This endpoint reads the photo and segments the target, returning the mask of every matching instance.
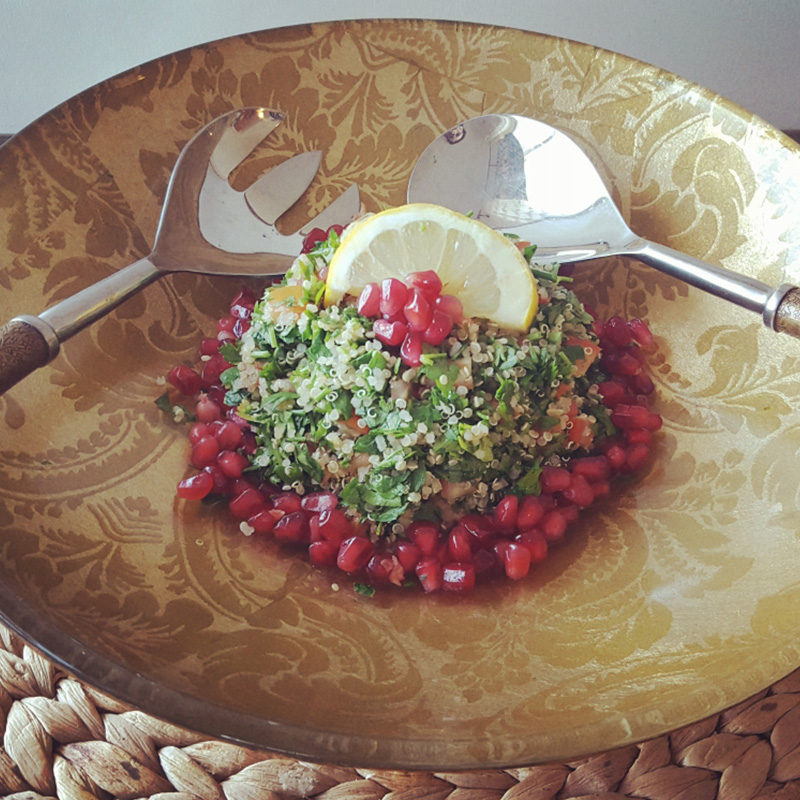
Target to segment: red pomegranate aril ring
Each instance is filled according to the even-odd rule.
[[[392,317],[402,311],[408,297],[409,291],[405,284],[394,278],[387,278],[381,283],[380,312],[387,319]]]
[[[202,395],[195,406],[195,414],[199,422],[208,423],[221,419],[221,406],[207,396]]]
[[[453,322],[449,315],[439,309],[433,309],[430,323],[423,333],[423,340],[432,345],[437,346],[443,342],[451,332],[453,327]]]
[[[301,511],[302,507],[302,497],[295,492],[291,491],[284,491],[274,494],[271,498],[272,507],[278,509],[287,513],[291,513]]]
[[[407,285],[420,291],[430,303],[434,302],[436,298],[440,295],[443,287],[441,279],[436,271],[430,270],[409,273],[406,277],[406,281]]]
[[[312,527],[316,529],[322,538],[340,544],[352,535],[352,526],[348,518],[343,512],[336,508],[332,508],[323,510],[312,518]]]
[[[202,386],[201,376],[193,369],[185,365],[177,365],[171,369],[166,379],[184,396],[192,396],[197,394],[200,390]]]
[[[542,492],[546,494],[552,494],[559,491],[563,491],[569,487],[572,481],[572,478],[569,471],[565,467],[544,466],[541,473],[540,484]]]
[[[422,555],[427,556],[432,555],[437,549],[439,542],[439,527],[433,523],[421,522],[413,522],[407,529],[406,534],[414,545],[418,548]]]
[[[343,571],[349,573],[355,573],[366,567],[374,551],[374,547],[368,538],[362,537],[350,537],[342,542],[339,548],[337,559],[337,566]]]
[[[362,289],[357,302],[357,309],[360,315],[370,318],[375,318],[380,314],[381,288],[377,283],[369,283]]]
[[[642,319],[634,318],[627,322],[633,337],[645,353],[653,353],[656,348],[655,340],[653,335],[646,323]]]
[[[334,493],[325,491],[316,492],[303,496],[301,500],[301,506],[304,511],[315,513],[334,510],[338,505],[338,497]]]
[[[407,541],[399,541],[395,548],[395,552],[399,561],[403,567],[406,573],[412,572],[416,567],[420,560],[422,554],[419,548],[411,542]]]
[[[177,489],[178,496],[184,499],[191,500],[200,500],[207,496],[214,488],[214,481],[211,475],[206,472],[200,472],[179,482]]]
[[[423,332],[430,326],[433,316],[433,310],[429,302],[420,290],[415,288],[410,291],[408,299],[403,309],[410,331]]]
[[[474,565],[470,563],[458,562],[452,562],[444,565],[442,575],[442,588],[446,591],[457,593],[466,593],[472,590],[475,586],[476,576]]]
[[[332,542],[324,540],[311,542],[308,549],[309,559],[310,563],[315,567],[320,568],[332,567],[336,565],[338,550],[338,546]]]
[[[506,574],[509,578],[516,581],[522,579],[527,576],[530,570],[531,562],[531,553],[524,544],[516,542],[510,542],[504,552],[504,566]]]
[[[526,531],[535,527],[544,518],[545,509],[539,497],[531,495],[527,495],[520,500],[517,516],[517,526],[520,531]]]
[[[618,316],[613,316],[606,322],[603,330],[604,334],[612,344],[621,347],[627,346],[633,339],[633,335],[626,321]]]
[[[201,438],[192,448],[190,458],[190,462],[196,469],[201,469],[215,462],[220,451],[220,447],[218,442],[215,437],[207,435]]]
[[[459,324],[464,320],[463,310],[463,306],[460,300],[456,297],[452,295],[440,295],[434,302],[434,309],[437,309],[448,315],[455,324]]]
[[[514,495],[507,495],[496,506],[494,512],[494,519],[499,531],[503,533],[510,533],[514,531],[517,525],[517,521],[519,506],[519,498]]]
[[[443,578],[443,567],[440,561],[432,555],[426,555],[421,558],[415,569],[416,575],[424,591],[428,593],[436,591],[442,588]]]
[[[309,521],[306,513],[302,511],[289,512],[277,522],[273,530],[273,534],[276,540],[297,544],[309,541],[310,535]]]
[[[252,528],[254,533],[260,535],[266,535],[272,532],[278,521],[274,514],[269,510],[262,510],[247,518],[247,524]]]
[[[450,532],[448,538],[448,556],[454,561],[459,561],[472,562],[472,557],[471,540],[473,538],[464,527],[457,524]]]
[[[238,452],[227,450],[221,452],[217,458],[217,464],[219,468],[225,476],[232,479],[239,479],[249,464],[247,457]]]
[[[326,232],[319,228],[314,228],[303,238],[301,254],[305,254],[310,252],[315,248],[317,244],[326,240],[327,236]]]
[[[409,366],[416,367],[421,364],[422,348],[423,341],[421,332],[408,330],[400,346],[400,355],[403,362]]]
[[[246,520],[250,517],[266,509],[266,503],[264,497],[253,487],[248,487],[232,499],[229,504],[229,510],[234,517],[240,520]]]
[[[402,343],[408,331],[407,323],[399,321],[391,321],[383,319],[377,319],[373,324],[373,330],[377,339],[388,346],[397,346]]]
[[[241,446],[243,439],[242,427],[230,420],[223,421],[219,428],[214,434],[222,449],[233,450]]]

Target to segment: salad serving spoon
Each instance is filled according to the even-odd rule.
[[[411,175],[408,190],[408,201],[434,203],[468,214],[503,232],[515,234],[537,246],[532,260],[538,264],[569,263],[610,256],[629,256],[706,292],[760,314],[767,328],[800,338],[800,289],[787,283],[775,288],[757,280],[700,260],[636,235],[625,223],[592,161],[569,135],[534,119],[512,114],[492,114],[469,119],[436,138],[422,153]]]
[[[303,238],[311,229],[349,223],[360,210],[359,187],[352,185],[298,232],[283,235],[275,227],[276,220],[296,202],[312,182],[321,161],[321,151],[299,154],[277,165],[241,193],[228,182],[232,172],[285,118],[281,112],[259,107],[240,108],[219,116],[200,129],[182,150],[172,171],[151,254],[36,315],[17,315],[0,329],[0,395],[36,369],[55,358],[62,342],[100,318],[165,273],[188,272],[240,277],[283,275],[301,251]]]

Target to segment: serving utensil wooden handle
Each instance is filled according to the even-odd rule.
[[[58,352],[58,340],[46,324],[35,317],[20,316],[12,319],[0,329],[0,395],[30,373],[48,363]]]
[[[788,291],[781,301],[776,311],[774,325],[775,330],[779,332],[786,333],[800,339],[800,289],[795,288]]]

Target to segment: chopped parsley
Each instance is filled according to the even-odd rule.
[[[538,494],[541,469],[545,463],[560,463],[614,432],[595,385],[603,378],[596,363],[586,363],[597,347],[590,316],[556,273],[538,274],[541,304],[531,329],[524,335],[508,333],[485,321],[465,320],[438,348],[425,344],[420,367],[408,368],[394,349],[384,346],[372,334],[372,321],[360,315],[354,305],[321,306],[325,286],[320,277],[339,241],[335,234],[296,261],[284,282],[295,293],[273,301],[269,289],[254,310],[251,327],[236,344],[225,344],[223,355],[232,366],[220,376],[227,390],[226,402],[236,404],[238,413],[250,422],[257,441],[250,468],[266,481],[302,492],[323,488],[338,492],[341,504],[371,522],[376,533],[415,519],[439,519],[454,505],[462,512],[482,510],[507,493]],[[589,438],[572,440],[571,428],[578,417]]]

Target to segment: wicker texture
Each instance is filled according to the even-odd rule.
[[[651,800],[737,800],[800,798],[800,670],[730,710],[660,738],[574,762],[524,768],[443,773],[366,770],[314,764],[206,738],[161,721],[109,698],[63,673],[7,629],[0,627],[0,718],[3,728],[3,746],[0,750],[0,789],[4,797],[23,800],[58,797],[62,800],[125,799],[184,800],[288,800],[306,797],[331,800],[542,800],[645,798]]]

